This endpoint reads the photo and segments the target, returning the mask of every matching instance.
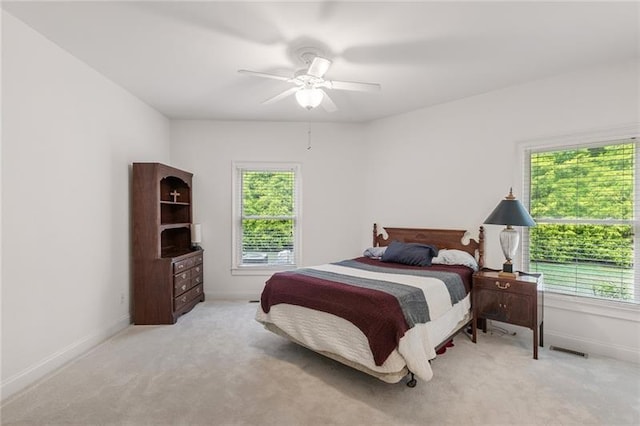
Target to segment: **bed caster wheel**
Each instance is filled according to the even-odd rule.
[[[413,388],[416,386],[417,382],[417,381],[415,378],[415,377],[414,373],[409,373],[411,374],[411,378],[410,379],[407,383],[406,385],[411,388]]]

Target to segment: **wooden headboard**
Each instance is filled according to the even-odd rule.
[[[373,229],[373,247],[386,246],[391,242],[395,240],[400,242],[429,244],[433,245],[439,249],[456,249],[466,251],[476,258],[481,269],[484,265],[484,228],[480,225],[478,240],[466,238],[467,242],[464,242],[468,231],[462,230],[414,228],[379,227],[374,222]],[[387,233],[387,238],[384,238],[383,233]]]

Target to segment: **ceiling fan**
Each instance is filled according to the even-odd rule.
[[[324,76],[328,70],[332,62],[325,58],[311,54],[305,56],[305,62],[309,64],[307,69],[303,69],[294,73],[293,77],[282,76],[280,75],[253,71],[242,69],[238,71],[240,73],[283,81],[296,85],[264,101],[263,104],[270,104],[276,102],[294,94],[299,105],[309,110],[314,108],[321,104],[326,111],[331,112],[336,111],[337,107],[328,95],[325,89],[336,90],[359,91],[368,92],[379,91],[381,88],[380,84],[360,82],[332,80],[325,79]]]

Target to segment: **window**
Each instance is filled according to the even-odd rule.
[[[588,145],[539,150],[528,150],[525,154],[526,169],[525,184],[525,200],[528,199],[530,211],[538,226],[526,229],[523,247],[525,261],[530,271],[543,272],[546,291],[556,292],[580,296],[640,303],[640,291],[634,272],[636,246],[635,235],[635,219],[637,203],[636,173],[637,167],[637,151],[635,138],[602,144]]]
[[[234,163],[233,262],[234,270],[242,270],[246,272],[268,269],[284,269],[294,267],[300,262],[300,166],[295,164],[251,163]]]

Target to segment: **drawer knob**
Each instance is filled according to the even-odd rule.
[[[180,276],[184,279],[186,279],[187,275],[188,274],[184,273]]]
[[[183,284],[181,288],[183,291],[186,290],[186,284]]]
[[[187,297],[185,296],[184,295],[181,299],[181,300],[183,303],[187,301]]]
[[[510,283],[506,282],[507,283],[502,283],[498,281],[496,281],[495,284],[498,288],[503,289],[508,289],[510,287]]]
[[[200,289],[198,288],[196,288],[196,292],[194,293],[199,294],[200,293]]]
[[[178,267],[178,269],[180,269],[184,268],[184,265],[183,264],[179,264]]]

